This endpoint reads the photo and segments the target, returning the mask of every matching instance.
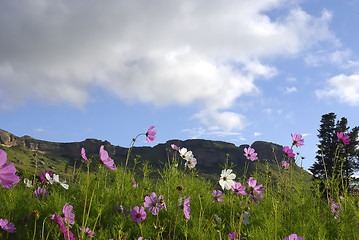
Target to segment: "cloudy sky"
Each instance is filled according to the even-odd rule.
[[[305,159],[302,165],[306,168],[312,165],[316,149],[318,127],[323,114],[335,112],[339,118],[346,117],[350,127],[359,125],[359,30],[359,0],[231,0],[223,1],[201,0],[196,1],[138,0],[80,1],[62,0],[0,1],[0,128],[19,136],[28,135],[39,139],[58,142],[72,142],[92,138],[107,140],[113,144],[127,147],[133,137],[153,124],[158,132],[155,144],[172,139],[188,139],[197,138],[226,141],[239,145],[261,140],[287,145],[291,144],[291,133],[302,133],[306,144],[299,151]],[[142,138],[136,145],[148,145]]]

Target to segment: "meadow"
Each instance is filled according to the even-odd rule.
[[[6,152],[1,149],[0,162],[0,239],[39,239],[43,240],[54,239],[179,239],[294,239],[359,239],[359,212],[358,191],[346,185],[339,175],[325,181],[306,181],[304,173],[294,174],[293,169],[295,164],[300,165],[301,157],[292,151],[303,145],[304,141],[299,134],[292,134],[292,141],[282,150],[287,160],[278,163],[278,180],[274,181],[269,170],[264,174],[253,173],[247,174],[246,169],[251,166],[268,168],[265,163],[259,163],[255,149],[246,148],[244,153],[248,161],[242,174],[232,171],[230,163],[218,167],[218,182],[199,177],[200,169],[196,169],[197,160],[191,150],[174,145],[169,149],[167,163],[160,169],[154,169],[145,161],[134,161],[131,150],[138,137],[146,137],[148,142],[153,142],[157,133],[152,126],[148,131],[138,135],[132,140],[125,164],[116,166],[104,147],[99,148],[99,156],[86,156],[86,149],[78,153],[83,157],[81,167],[75,168],[66,178],[51,171],[26,173],[19,177],[15,176],[11,166],[12,159],[6,157]]]

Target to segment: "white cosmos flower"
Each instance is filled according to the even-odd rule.
[[[194,158],[186,159],[187,160],[185,164],[185,167],[192,168],[194,168],[196,166],[197,162],[196,158],[192,157]]]
[[[179,151],[181,157],[186,160],[188,161],[188,159],[194,158],[193,153],[192,155],[192,151],[189,151],[185,148],[181,148]]]
[[[26,185],[26,186],[30,188],[33,187],[32,182],[33,181],[28,180],[30,179],[24,178],[24,182]]]
[[[231,187],[236,183],[232,180],[236,178],[236,176],[233,172],[232,174],[232,169],[224,169],[226,170],[222,170],[220,177],[219,183],[223,190],[230,190],[231,188]]]
[[[68,186],[70,185],[66,184],[66,181],[62,182],[59,181],[59,175],[55,174],[54,173],[52,179],[51,177],[47,172],[45,175],[46,179],[51,183],[49,184],[58,183],[64,188],[67,189],[70,187]]]

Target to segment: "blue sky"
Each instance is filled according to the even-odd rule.
[[[291,145],[291,133],[304,134],[305,144],[299,151],[305,158],[303,165],[305,169],[313,164],[317,141],[317,133],[322,115],[334,111],[338,118],[346,117],[350,127],[359,126],[359,48],[358,44],[359,1],[349,0],[296,0],[170,1],[65,1],[36,0],[32,1],[0,1],[0,128],[19,136],[28,135],[38,139],[57,142],[73,142],[93,138],[109,141],[113,144],[127,147],[134,136],[147,130],[150,125],[156,126],[157,136],[154,144],[163,143],[171,139],[188,139],[197,138],[230,142],[236,145],[250,144],[258,140],[268,141],[284,145]],[[137,146],[147,145],[144,138],[137,142]]]

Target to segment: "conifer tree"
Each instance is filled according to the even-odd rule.
[[[358,135],[359,127],[355,127],[350,131],[347,125],[348,121],[344,116],[336,122],[336,114],[333,113],[329,113],[322,116],[320,128],[318,130],[319,134],[318,135],[319,140],[318,149],[316,157],[316,161],[309,169],[312,173],[315,179],[325,179],[330,178],[334,175],[345,179],[345,183],[348,184],[349,178],[358,168],[358,159],[359,153],[357,149],[359,143],[358,140]],[[349,136],[350,142],[348,145],[344,145],[341,141],[338,140],[337,133],[342,132]]]

